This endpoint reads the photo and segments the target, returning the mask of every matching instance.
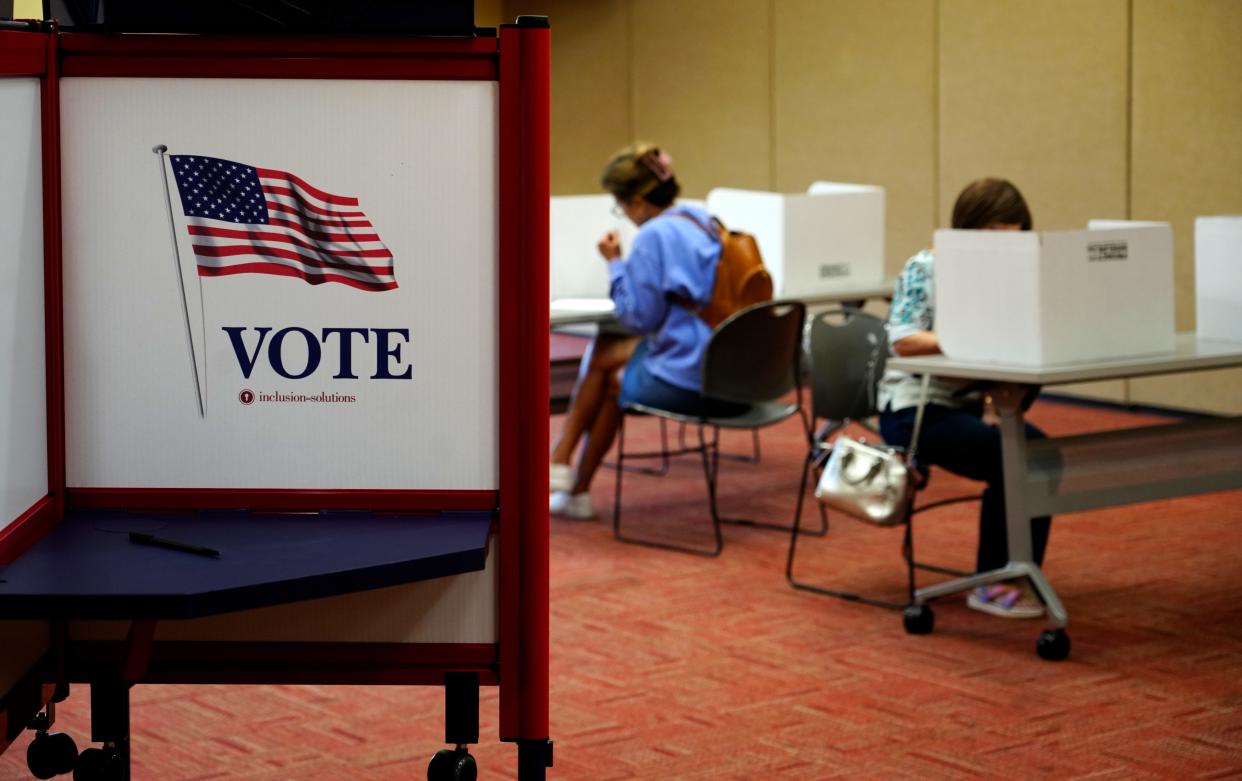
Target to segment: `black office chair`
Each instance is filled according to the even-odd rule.
[[[625,405],[619,428],[614,513],[614,535],[619,541],[708,556],[718,555],[723,546],[722,524],[731,523],[789,531],[790,525],[721,517],[717,506],[717,490],[720,428],[758,430],[799,414],[810,438],[809,421],[803,408],[800,378],[800,353],[806,305],[791,300],[760,303],[736,313],[714,329],[703,363],[701,392],[705,398],[744,403],[746,407],[740,414],[720,417],[686,415],[638,404]],[[705,474],[714,538],[712,547],[697,547],[629,536],[622,532],[622,481],[626,459],[660,457],[660,453],[626,453],[625,448],[625,417],[637,413],[697,426],[699,444],[678,449],[673,454],[700,453]],[[792,390],[798,394],[794,403],[783,403],[781,399]],[[704,432],[709,426],[713,430],[710,440]],[[823,528],[810,533],[823,535]]]
[[[867,424],[878,413],[876,395],[888,354],[887,334],[883,321],[867,313],[847,308],[840,308],[821,313],[811,321],[809,331],[809,367],[813,423],[822,421],[820,428],[808,436],[808,451],[804,462],[786,564],[786,578],[793,588],[833,597],[891,609],[905,609],[913,604],[916,568],[957,577],[968,573],[915,561],[911,518],[930,509],[981,499],[979,495],[960,496],[915,506],[916,491],[912,493],[901,525],[904,529],[902,555],[906,563],[908,598],[904,604],[799,581],[794,575],[800,520],[809,476],[821,470],[831,450],[831,438],[852,422]],[[907,615],[907,628],[913,633],[922,633],[925,612]],[[927,471],[915,464],[916,488],[925,487],[927,480]],[[825,508],[817,503],[822,517]]]

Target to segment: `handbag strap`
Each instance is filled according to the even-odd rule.
[[[913,465],[915,460],[929,388],[931,378],[931,374],[923,374],[922,379],[919,400],[916,410],[916,416],[911,440],[907,448],[907,463]]]

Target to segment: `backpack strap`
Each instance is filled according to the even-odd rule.
[[[686,212],[678,211],[669,213],[668,216],[682,218],[692,223],[710,237],[720,243],[723,251],[723,241],[719,232],[723,230],[723,225],[716,217],[711,217],[712,223],[717,227],[718,231],[714,233],[694,216]],[[668,299],[682,306],[695,315],[699,315],[701,310],[692,300],[682,295],[669,293]]]
[[[668,216],[677,217],[690,221],[711,238],[720,241],[720,234],[724,227],[720,220],[714,216],[710,217],[712,222],[712,226],[716,228],[714,232],[692,215],[686,212],[671,212]]]

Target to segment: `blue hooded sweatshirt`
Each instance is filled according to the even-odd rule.
[[[653,375],[675,386],[697,392],[701,386],[701,364],[712,331],[697,315],[677,301],[677,297],[690,300],[698,307],[706,305],[711,299],[721,247],[717,237],[677,213],[688,214],[710,230],[711,223],[709,214],[700,207],[676,205],[641,226],[628,257],[610,262],[611,294],[618,320],[629,329],[646,336],[648,347],[645,359],[647,368]]]

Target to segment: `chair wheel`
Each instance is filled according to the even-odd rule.
[[[934,627],[934,613],[930,605],[910,605],[903,610],[903,626],[908,634],[919,635],[931,634]]]
[[[1069,657],[1071,643],[1068,634],[1062,629],[1043,631],[1038,638],[1036,646],[1037,655],[1044,660],[1053,661],[1062,661]]]
[[[477,781],[477,766],[474,758],[465,748],[460,749],[442,749],[434,755],[429,765],[427,773],[428,781]]]
[[[124,781],[126,774],[124,760],[113,750],[97,748],[88,748],[81,753],[73,770],[73,781]]]
[[[64,733],[41,733],[37,734],[27,748],[27,765],[32,775],[39,779],[50,779],[57,775],[66,774],[73,770],[78,756],[77,746],[71,737]]]

